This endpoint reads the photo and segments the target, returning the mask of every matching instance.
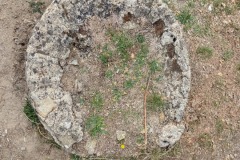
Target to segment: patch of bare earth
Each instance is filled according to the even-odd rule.
[[[36,22],[40,17],[40,13],[33,14],[27,2],[22,0],[18,1],[12,0],[1,0],[0,5],[0,78],[0,150],[0,160],[25,160],[29,159],[34,160],[59,159],[69,159],[69,155],[63,151],[57,149],[50,144],[45,142],[47,140],[40,136],[36,128],[32,126],[31,122],[29,122],[23,112],[23,108],[26,98],[27,98],[25,80],[25,56],[28,40],[31,34],[31,30],[34,26]],[[51,2],[47,0],[45,2],[46,6]]]
[[[196,2],[192,1],[185,2],[181,4],[173,5],[177,14],[182,10],[190,10],[191,15],[195,17],[195,24],[185,32],[185,37],[189,46],[190,57],[192,76],[192,84],[190,98],[185,114],[185,119],[187,130],[181,139],[179,145],[177,145],[178,151],[173,155],[163,157],[163,159],[218,159],[235,160],[240,159],[240,136],[239,132],[240,116],[239,118],[240,96],[239,69],[237,69],[240,63],[240,10],[236,6],[239,1],[226,1],[222,0],[218,8],[213,8],[212,12],[209,11],[210,1],[205,4],[201,1]],[[201,46],[211,48],[213,52],[211,57],[204,58],[196,52],[198,47],[203,47]],[[205,28],[206,32],[199,32],[200,29],[194,25],[199,24],[201,29]],[[230,7],[232,12],[228,12]],[[192,2],[193,6],[188,3]],[[220,12],[213,12],[217,10]]]
[[[87,22],[88,26],[82,28],[80,32],[86,32],[91,33],[92,40],[92,44],[91,48],[84,48],[93,50],[87,55],[77,55],[76,51],[76,46],[73,47],[64,70],[62,81],[63,86],[65,90],[70,91],[73,97],[73,103],[77,106],[75,110],[81,109],[83,116],[86,131],[88,131],[84,141],[74,146],[74,149],[78,151],[80,155],[84,153],[84,144],[88,143],[92,139],[97,142],[95,153],[97,155],[112,155],[116,157],[120,155],[125,156],[137,156],[144,148],[144,100],[144,94],[149,76],[150,78],[148,90],[150,97],[154,94],[161,96],[163,85],[161,81],[162,73],[161,69],[163,60],[161,51],[157,50],[155,46],[157,42],[156,33],[161,35],[165,26],[159,27],[156,32],[154,26],[144,18],[137,23],[127,22],[122,26],[114,22],[115,18],[114,15],[105,21],[97,17],[93,17]],[[149,149],[156,148],[157,133],[163,122],[159,122],[159,114],[163,112],[163,108],[154,108],[157,110],[148,110],[148,118],[152,128],[149,135]],[[87,129],[88,118],[97,116],[102,116],[104,124],[102,130],[104,130],[104,134],[91,135],[92,131]],[[122,140],[117,140],[117,131],[124,131],[126,134]],[[126,29],[132,25],[137,25],[130,29]],[[130,21],[129,18],[124,17],[123,19]],[[75,64],[71,63],[74,61],[78,62]],[[86,35],[80,33],[82,37]],[[150,70],[151,62],[153,66]],[[125,149],[120,146],[125,145]]]

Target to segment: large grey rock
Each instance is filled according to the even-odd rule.
[[[168,101],[165,112],[168,121],[181,122],[186,104],[188,100],[188,95],[190,88],[190,69],[187,48],[182,33],[182,29],[172,13],[164,3],[160,0],[116,0],[112,1],[104,0],[54,0],[43,15],[41,19],[34,28],[32,37],[30,39],[27,50],[26,67],[26,78],[29,90],[29,95],[44,127],[49,131],[59,145],[67,149],[71,147],[74,143],[80,142],[84,137],[81,115],[77,115],[73,110],[72,96],[70,92],[64,89],[61,80],[63,76],[64,68],[67,64],[66,62],[70,55],[73,43],[78,51],[79,56],[86,56],[91,50],[91,37],[85,35],[81,30],[87,20],[94,16],[102,19],[106,19],[114,14],[116,23],[123,24],[122,16],[128,12],[132,13],[136,17],[144,17],[159,28],[163,27],[163,30],[158,31],[159,34],[154,41],[158,45],[154,46],[165,55],[164,64],[164,87],[163,92]],[[174,144],[180,137],[185,128],[178,126],[168,125],[162,128],[159,137],[159,145],[163,147]],[[137,26],[135,24],[128,23],[125,27],[129,30]],[[81,82],[77,82],[75,87],[78,91],[82,90]],[[74,61],[73,65],[78,65]]]

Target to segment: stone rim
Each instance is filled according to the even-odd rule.
[[[127,11],[138,15],[149,15],[153,24],[160,19],[164,21],[166,28],[160,37],[161,43],[166,51],[166,57],[164,67],[166,82],[164,92],[171,99],[166,114],[169,120],[168,124],[164,127],[159,135],[159,139],[158,143],[161,147],[165,147],[174,144],[180,137],[184,130],[184,125],[181,123],[185,107],[187,103],[190,86],[190,69],[187,48],[184,41],[181,27],[165,4],[159,1],[148,1],[151,3],[142,2],[138,2],[134,0],[129,1],[117,0],[111,2],[102,0],[103,7],[96,11],[93,10],[95,4],[101,2],[95,1],[89,1],[87,2],[75,0],[54,0],[43,15],[41,19],[35,27],[27,49],[26,75],[29,91],[29,95],[44,127],[51,133],[57,143],[67,149],[71,148],[74,143],[80,142],[83,138],[83,130],[81,126],[82,121],[82,117],[75,117],[72,107],[73,104],[71,94],[62,89],[61,78],[63,71],[61,64],[70,54],[69,46],[73,41],[69,31],[78,31],[80,25],[84,25],[84,21],[90,16],[97,15],[103,18],[108,17],[113,9],[120,14]],[[82,8],[77,5],[81,3]],[[173,124],[177,121],[177,125]],[[166,137],[174,137],[169,139]],[[181,78],[179,83],[179,76]],[[61,33],[66,32],[66,34]]]

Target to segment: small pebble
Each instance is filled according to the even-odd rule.
[[[213,8],[213,5],[211,3],[208,8],[208,11],[212,12]]]

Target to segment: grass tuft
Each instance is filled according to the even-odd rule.
[[[107,44],[105,45],[104,46],[102,50],[102,52],[99,57],[99,58],[102,63],[102,64],[107,65],[111,58],[112,58],[113,54],[111,50],[109,49]]]
[[[220,134],[223,132],[224,128],[224,124],[222,120],[218,118],[216,121],[216,124],[215,125],[217,133]]]
[[[196,52],[201,58],[206,59],[211,58],[213,55],[213,50],[212,49],[208,47],[202,46],[203,47],[198,47],[196,51]]]
[[[116,45],[117,51],[119,52],[120,56],[123,60],[128,61],[130,58],[130,54],[128,53],[128,49],[130,49],[134,44],[133,40],[126,34],[123,32],[115,32],[113,31],[110,33],[112,42]]]
[[[149,67],[150,71],[152,74],[156,73],[156,72],[161,70],[160,65],[156,60],[152,60],[154,61],[149,62]]]
[[[234,52],[230,51],[225,51],[222,56],[223,60],[225,61],[229,60],[234,56]]]
[[[71,160],[80,160],[81,159],[80,156],[76,155],[77,154],[72,154],[71,156]]]
[[[164,106],[164,101],[161,96],[162,95],[157,94],[153,94],[147,97],[147,106],[150,110],[155,111],[162,111]]]
[[[212,149],[213,145],[211,136],[209,135],[211,134],[205,133],[203,134],[201,134],[198,138],[198,143],[201,148],[210,149]]]
[[[101,93],[97,92],[98,93],[94,93],[96,94],[92,97],[91,104],[92,107],[98,110],[102,109],[103,105],[104,105],[104,101],[102,96]]]
[[[92,115],[94,116],[89,116],[91,117],[87,118],[86,123],[86,128],[90,135],[90,136],[95,137],[105,133],[107,132],[104,129],[104,121],[103,117],[96,115]]]
[[[130,79],[128,81],[127,79],[124,83],[124,88],[128,89],[133,88],[134,84],[134,81]]]
[[[139,34],[138,34],[136,38],[138,43],[144,43],[145,41],[145,37],[143,35]]]
[[[46,3],[42,2],[36,2],[32,0],[28,2],[30,7],[31,7],[33,13],[38,13],[42,14],[43,12],[42,11],[43,5]]]
[[[31,104],[30,100],[26,100],[26,102],[24,106],[24,112],[28,118],[32,123],[34,125],[36,125],[40,123],[40,121],[35,110]]]
[[[189,24],[193,22],[193,17],[190,12],[190,11],[185,9],[181,11],[177,16],[177,20],[179,20],[181,24],[182,24],[186,25]]]
[[[240,63],[236,65],[238,66],[236,67],[238,72],[240,71]]]

